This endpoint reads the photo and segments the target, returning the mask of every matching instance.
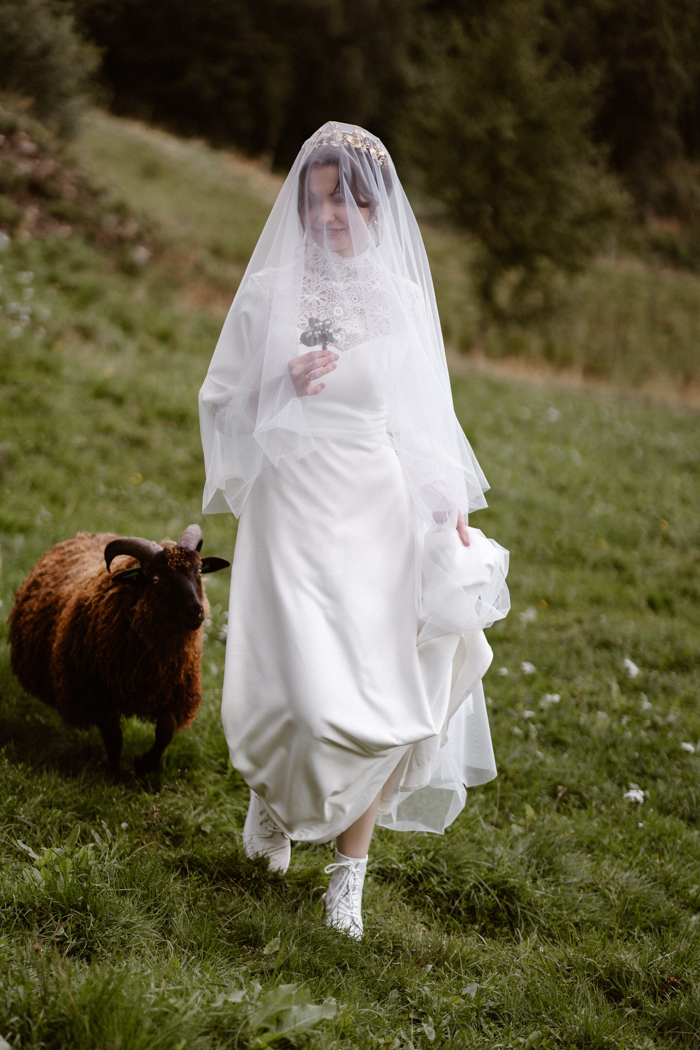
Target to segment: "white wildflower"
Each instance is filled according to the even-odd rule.
[[[534,718],[536,714],[537,713],[531,710],[526,710],[522,712],[522,717],[526,719]]]
[[[143,245],[138,245],[131,250],[131,259],[138,264],[145,264],[151,259],[151,253],[147,247]]]
[[[625,658],[623,661],[623,665],[627,672],[629,678],[633,679],[637,677],[640,673],[640,669],[630,658]]]
[[[545,413],[545,419],[550,422],[555,422],[559,420],[561,416],[561,412],[559,410],[552,406]]]
[[[509,672],[508,668],[504,667],[499,667],[496,673],[500,676],[506,676],[510,673]]]
[[[528,675],[535,673],[536,668],[531,662],[527,661],[523,661],[520,666],[523,674]]]
[[[645,798],[644,791],[637,787],[631,787],[628,791],[624,793],[623,798],[633,803],[642,804]]]
[[[691,754],[695,753],[695,747],[692,743],[686,742],[682,742],[680,746],[682,750]]]
[[[10,237],[6,234],[4,232],[0,232],[0,251],[6,250],[9,245],[11,241]]]
[[[540,702],[540,707],[545,708],[550,705],[559,703],[561,699],[561,695],[554,693],[545,693]]]
[[[527,624],[532,622],[536,619],[538,614],[536,608],[532,607],[529,607],[519,614],[519,619],[523,624]]]
[[[516,726],[512,726],[514,727],[511,727],[511,732],[515,735],[519,737],[523,737],[523,731],[520,727]]]
[[[19,272],[17,276],[19,282],[26,284],[30,284],[34,277],[34,273],[31,271],[25,271],[23,272]]]

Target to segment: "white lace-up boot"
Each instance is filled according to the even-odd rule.
[[[325,873],[332,873],[328,889],[322,898],[325,904],[326,914],[325,921],[327,925],[342,931],[357,940],[363,936],[363,923],[361,911],[362,894],[368,858],[348,858],[336,850],[335,861],[324,868]]]
[[[291,845],[289,837],[275,825],[255,792],[251,789],[249,807],[243,831],[243,850],[249,858],[267,857],[270,871],[282,873],[286,872],[291,859]]]

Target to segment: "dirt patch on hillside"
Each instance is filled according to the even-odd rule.
[[[584,375],[580,369],[557,369],[544,362],[536,362],[529,359],[512,357],[495,359],[476,354],[463,354],[448,348],[447,359],[450,372],[455,375],[479,374],[541,388],[565,389],[591,392],[614,397],[629,397],[661,404],[682,405],[700,411],[700,383],[682,384],[668,376],[655,375],[639,386],[614,382]]]
[[[42,125],[26,116],[20,106],[13,107],[11,100],[0,100],[0,238],[23,241],[33,236],[68,238],[79,232],[100,249],[116,249],[136,263],[146,261],[152,253],[152,235],[121,200],[106,186],[89,177],[74,160],[69,150]]]

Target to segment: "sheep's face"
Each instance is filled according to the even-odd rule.
[[[196,630],[201,626],[205,618],[203,587],[201,576],[201,557],[196,551],[188,550],[176,546],[171,548],[166,548],[155,556],[144,570],[146,586],[150,592],[152,600],[163,606],[163,613],[172,617],[183,627],[189,630]]]
[[[155,604],[158,608],[159,615],[172,620],[185,629],[194,631],[200,628],[205,618],[203,583],[201,578],[203,573],[217,571],[230,565],[227,561],[213,557],[202,558],[197,551],[174,545],[161,550],[142,566],[135,566],[113,576],[115,581],[136,585],[150,604]]]

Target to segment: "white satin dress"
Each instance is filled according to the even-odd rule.
[[[382,791],[379,824],[395,829],[443,832],[464,806],[466,787],[486,782],[497,775],[481,683],[493,655],[483,633],[448,634],[418,621],[415,598],[416,563],[406,485],[387,427],[381,373],[390,366],[391,342],[380,338],[354,346],[340,356],[336,370],[324,377],[324,393],[301,399],[317,449],[304,457],[265,468],[255,481],[240,518],[232,571],[222,712],[222,719],[233,765],[260,797],[276,823],[294,840],[324,843],[349,827]]]

